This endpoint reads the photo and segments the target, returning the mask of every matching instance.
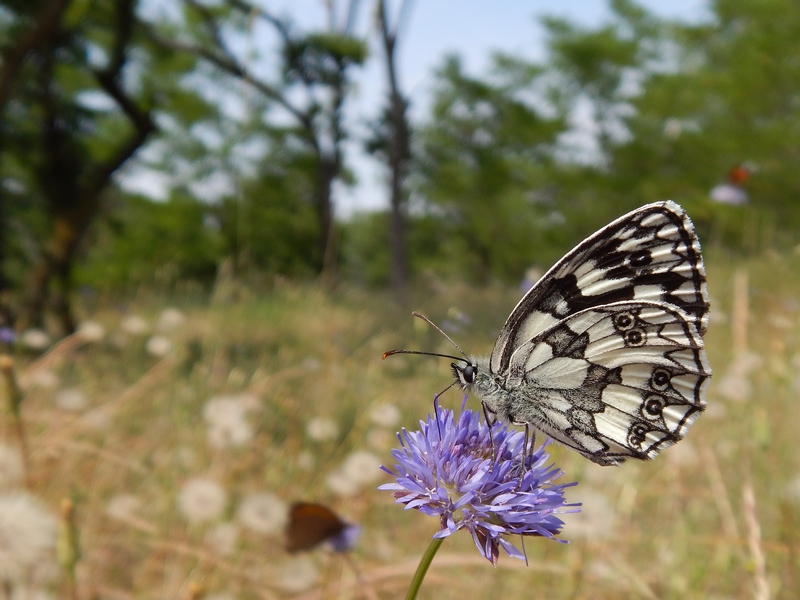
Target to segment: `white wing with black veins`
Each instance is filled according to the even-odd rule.
[[[595,462],[604,465],[618,465],[627,458],[649,459],[684,436],[688,428],[704,408],[704,387],[711,374],[706,358],[697,318],[666,303],[643,301],[621,301],[583,310],[570,315],[515,348],[509,359],[503,387],[516,398],[509,419],[518,424],[528,423]]]
[[[513,353],[541,332],[579,311],[623,301],[654,302],[680,314],[694,332],[702,336],[707,329],[709,308],[705,273],[699,245],[692,222],[680,206],[670,200],[646,205],[616,220],[583,241],[548,271],[534,287],[524,296],[512,312],[501,331],[491,355],[490,366],[492,373],[502,374],[508,369]]]

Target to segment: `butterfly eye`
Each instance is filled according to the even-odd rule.
[[[465,383],[471,384],[474,382],[476,371],[477,373],[477,367],[473,365],[469,364],[464,368],[462,372]]]

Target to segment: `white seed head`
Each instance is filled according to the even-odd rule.
[[[258,492],[245,496],[237,512],[237,519],[244,527],[256,533],[270,535],[280,533],[285,526],[288,516],[288,509],[285,503],[273,494],[266,492]]]
[[[47,349],[52,343],[50,336],[44,331],[40,329],[29,329],[21,333],[20,340],[23,345],[29,349],[39,351]]]
[[[0,489],[5,490],[17,487],[22,482],[24,475],[24,467],[21,455],[18,449],[12,446],[0,442]]]
[[[211,479],[203,478],[194,478],[185,483],[178,496],[178,505],[181,512],[190,523],[198,523],[212,521],[220,517],[227,504],[227,493],[221,485]]]
[[[322,417],[314,417],[307,423],[306,430],[307,435],[314,441],[319,442],[331,441],[337,438],[339,434],[339,428],[336,422],[330,418]]]
[[[49,571],[54,562],[57,527],[57,521],[37,498],[25,492],[12,492],[0,495],[0,581],[11,582],[11,590],[15,587],[14,582],[21,583],[31,578],[38,578]]]

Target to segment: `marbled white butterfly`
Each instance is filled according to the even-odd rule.
[[[456,384],[479,395],[485,412],[518,425],[540,431],[600,465],[619,465],[628,458],[649,459],[681,439],[705,406],[705,386],[711,375],[702,342],[708,323],[709,302],[700,245],[689,217],[677,203],[666,201],[645,205],[614,221],[579,244],[547,272],[522,298],[504,324],[490,357],[479,358],[447,356],[459,362],[451,364]],[[434,354],[394,349],[383,356],[399,353]]]

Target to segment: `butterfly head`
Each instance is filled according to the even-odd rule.
[[[455,379],[455,383],[465,390],[473,385],[478,375],[478,365],[474,362],[463,359],[463,363],[451,363],[452,372]]]
[[[426,317],[416,312],[412,312],[414,316],[421,319],[434,328],[446,338],[463,356],[464,358],[451,355],[432,352],[400,349],[391,350],[383,354],[383,359],[395,354],[412,354],[433,356],[452,359],[459,362],[451,363],[452,372],[455,380],[453,385],[457,385],[465,390],[472,386],[475,381],[478,374],[478,366],[477,362],[469,358],[459,346],[441,329]]]

